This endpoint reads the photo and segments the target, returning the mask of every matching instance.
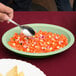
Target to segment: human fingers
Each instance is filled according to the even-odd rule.
[[[0,4],[0,12],[5,13],[8,15],[11,20],[13,17],[13,9],[1,3]]]
[[[7,21],[9,18],[7,14],[1,13],[0,14],[0,22]]]

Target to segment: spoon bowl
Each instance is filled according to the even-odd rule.
[[[31,27],[27,26],[21,26],[22,32],[25,33],[23,34],[27,36],[31,36],[35,35],[35,32]]]
[[[35,35],[35,31],[33,30],[34,29],[28,26],[22,26],[14,21],[10,19],[8,21],[16,25],[21,28],[22,31],[24,35],[28,36],[32,36]]]

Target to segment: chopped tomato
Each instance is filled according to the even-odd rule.
[[[35,34],[35,36],[28,37],[26,36],[22,33],[19,34],[17,33],[14,34],[13,37],[11,37],[9,42],[8,43],[10,46],[20,51],[22,51],[32,53],[46,53],[59,50],[60,49],[64,47],[68,44],[68,40],[66,36],[62,34],[60,35],[55,33],[43,31],[41,29],[39,32]]]

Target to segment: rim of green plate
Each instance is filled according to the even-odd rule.
[[[60,53],[66,50],[71,47],[74,43],[75,39],[73,34],[67,29],[63,27],[56,25],[52,24],[38,23],[34,23],[30,24],[23,24],[25,25],[29,25],[27,26],[31,25],[36,26],[41,26],[45,25],[46,28],[47,26],[52,27],[58,28],[64,30],[67,34],[68,32],[69,38],[70,36],[70,41],[68,45],[63,48],[59,49],[61,50],[52,51],[54,52],[44,53],[29,53],[21,51],[19,51],[9,46],[8,43],[6,43],[5,39],[7,34],[8,34],[9,31],[13,29],[17,28],[19,27],[15,27],[11,29],[10,29],[3,34],[2,38],[2,42],[5,47],[13,52],[15,52],[15,53],[29,56],[48,56]],[[48,26],[50,25],[54,25],[54,26]]]

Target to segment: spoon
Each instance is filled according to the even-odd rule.
[[[28,36],[32,36],[35,35],[35,32],[31,27],[27,26],[22,26],[14,21],[10,19],[8,21],[16,25],[21,28],[22,31],[24,35]]]

